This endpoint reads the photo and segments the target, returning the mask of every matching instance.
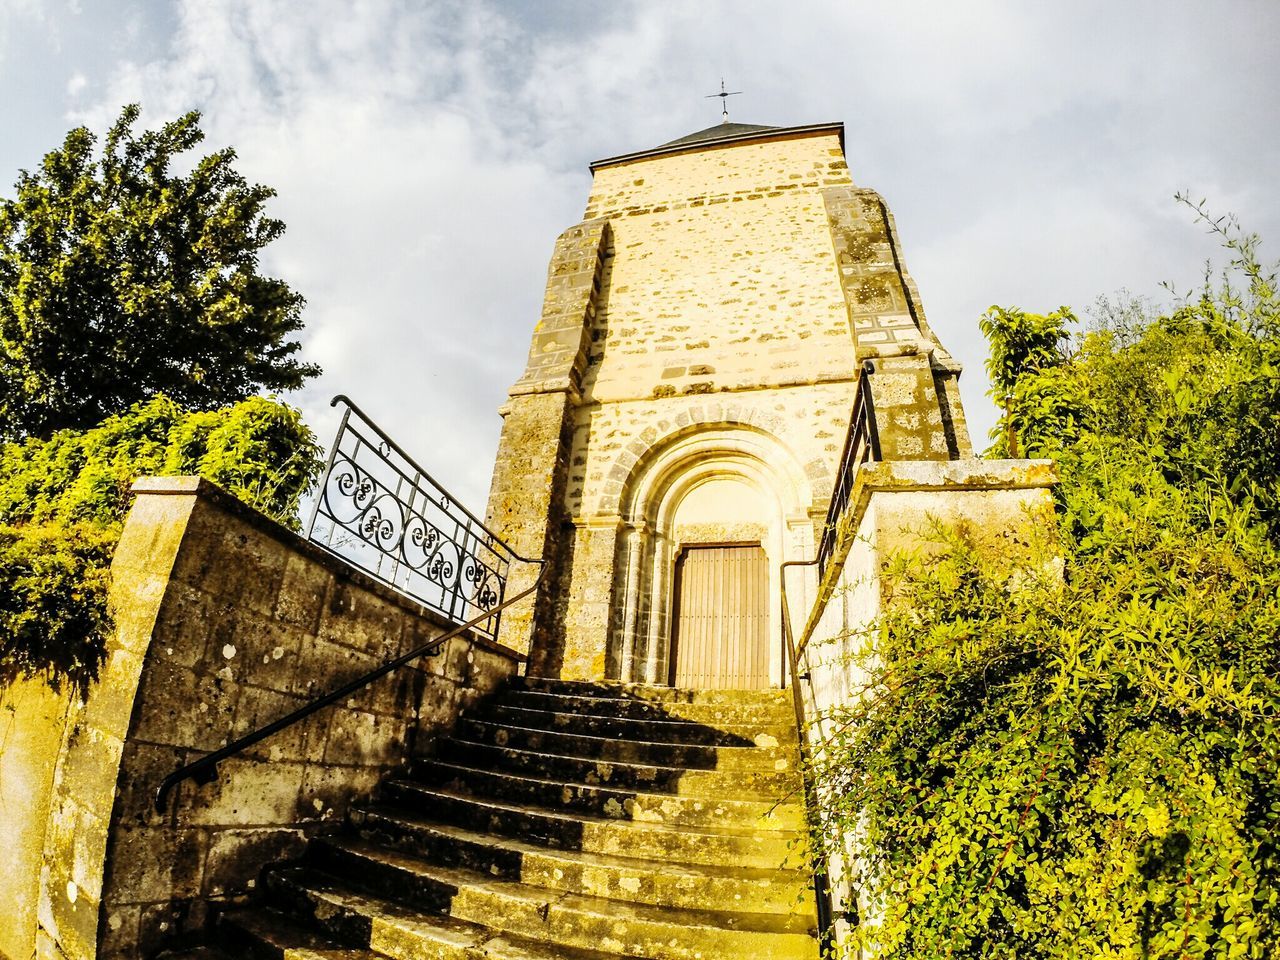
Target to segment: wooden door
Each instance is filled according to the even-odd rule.
[[[768,581],[765,552],[759,545],[686,547],[677,562],[675,603],[676,609],[671,679],[674,686],[703,689],[756,689],[768,687],[767,601]]]

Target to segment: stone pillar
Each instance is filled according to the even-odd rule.
[[[554,626],[557,585],[566,574],[561,526],[565,521],[564,504],[572,430],[572,413],[579,400],[581,381],[586,366],[604,252],[608,244],[608,221],[592,219],[566,230],[557,240],[549,268],[541,318],[533,337],[525,372],[510,391],[510,399],[502,411],[504,421],[487,510],[487,524],[524,557],[545,559],[548,568],[537,595],[504,611],[500,635],[502,644],[530,654],[530,673],[556,675],[562,653]],[[529,586],[537,574],[537,567],[514,563],[506,590],[509,598]]]
[[[554,587],[560,578],[560,527],[564,520],[561,506],[567,473],[572,408],[566,391],[556,391],[515,396],[502,409],[504,420],[488,506],[487,523],[514,550],[529,559],[545,559],[547,567],[538,593],[502,611],[499,642],[530,656],[530,671],[538,674],[550,637],[535,644],[536,624],[549,624]],[[538,565],[514,562],[509,571],[505,596],[512,597],[529,588],[539,574]],[[536,645],[542,650],[538,655],[531,651]]]
[[[634,680],[636,667],[636,647],[645,532],[643,524],[628,528],[625,535],[626,544],[625,593],[619,600],[624,612],[620,633],[620,650],[618,670],[618,678],[627,681]]]
[[[653,539],[653,557],[650,601],[648,623],[644,683],[668,684],[671,626],[672,616],[669,599],[674,561],[670,542],[662,532],[655,532]]]
[[[555,604],[556,612],[554,627],[561,651],[556,676],[573,680],[601,680],[607,676],[607,640],[610,628],[611,602],[614,591],[614,565],[617,560],[621,521],[616,517],[605,516],[579,522],[573,532],[565,531],[564,539],[573,538],[568,555],[562,555],[560,565],[565,583],[572,584],[572,591],[558,591]]]
[[[851,187],[831,187],[823,191],[840,280],[845,296],[859,363],[865,377],[869,365],[871,390],[883,460],[951,460],[973,453],[955,382],[962,368],[944,349],[927,323],[918,291],[902,262],[896,228],[883,199],[873,190]]]

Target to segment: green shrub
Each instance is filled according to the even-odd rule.
[[[895,601],[857,659],[868,680],[863,699],[830,717],[836,731],[815,774],[832,789],[817,832],[822,843],[850,842],[859,863],[860,945],[883,958],[1267,958],[1280,955],[1280,533],[1276,509],[1280,437],[1275,286],[1254,259],[1251,239],[1227,233],[1235,259],[1230,281],[1171,312],[1122,329],[1094,330],[1073,346],[993,377],[1006,410],[994,436],[1057,462],[1057,527],[1053,541],[1018,568],[979,549],[963,529],[937,533],[943,552],[926,564],[904,556],[888,571]]]
[[[42,676],[56,689],[68,683],[81,693],[96,675],[112,625],[107,603],[110,559],[128,507],[130,486],[138,476],[200,474],[285,525],[297,530],[298,504],[318,473],[320,449],[296,410],[271,399],[255,397],[216,411],[187,412],[165,397],[156,397],[87,431],[60,431],[46,440],[32,438],[0,445],[0,683],[21,676]]]

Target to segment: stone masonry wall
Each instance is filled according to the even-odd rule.
[[[0,958],[29,958],[34,955],[40,892],[41,866],[55,771],[67,714],[72,707],[71,692],[55,693],[42,678],[19,679],[0,689],[0,731],[0,850],[4,851],[7,869],[0,872]]]
[[[856,378],[857,370],[844,296],[838,278],[822,187],[851,183],[838,137],[833,134],[661,157],[596,170],[587,216],[610,218],[613,253],[594,319],[589,365],[584,380],[585,405]]]
[[[354,799],[367,796],[381,777],[451,724],[460,710],[516,673],[521,657],[478,638],[455,638],[442,654],[403,669],[222,764],[215,784],[181,784],[164,814],[153,808],[154,791],[167,773],[446,630],[450,625],[195,477],[141,481],[113,565],[112,601],[118,627],[103,677],[67,722],[57,766],[43,861],[37,956],[79,959],[144,956],[179,931],[203,923],[209,903],[246,895],[264,863],[300,852],[305,836],[337,823]]]

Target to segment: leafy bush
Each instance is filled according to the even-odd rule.
[[[1005,406],[997,450],[1013,435],[1027,455],[1052,456],[1060,473],[1054,541],[1018,569],[980,549],[964,529],[937,534],[943,551],[927,564],[900,557],[888,578],[897,597],[858,659],[868,678],[865,697],[831,718],[837,731],[817,772],[838,798],[822,812],[820,838],[850,841],[860,866],[861,945],[883,958],[1262,958],[1280,955],[1280,529],[1277,517],[1280,445],[1280,333],[1274,280],[1256,261],[1253,239],[1216,220],[1235,259],[1223,282],[1167,314],[1122,328],[1094,329],[1069,349],[1058,337],[1034,362],[1021,363],[1017,344],[995,343],[992,355],[1015,361],[992,375]],[[996,340],[1025,323],[993,309],[985,329]]]
[[[296,409],[258,396],[216,411],[187,412],[165,397],[155,397],[87,431],[62,431],[45,440],[29,439],[0,445],[0,684],[19,676],[44,676],[55,689],[67,684],[82,692],[96,675],[112,624],[107,605],[108,567],[129,503],[128,489],[137,476],[200,474],[263,512],[296,530],[298,504],[318,472],[320,449]]]

